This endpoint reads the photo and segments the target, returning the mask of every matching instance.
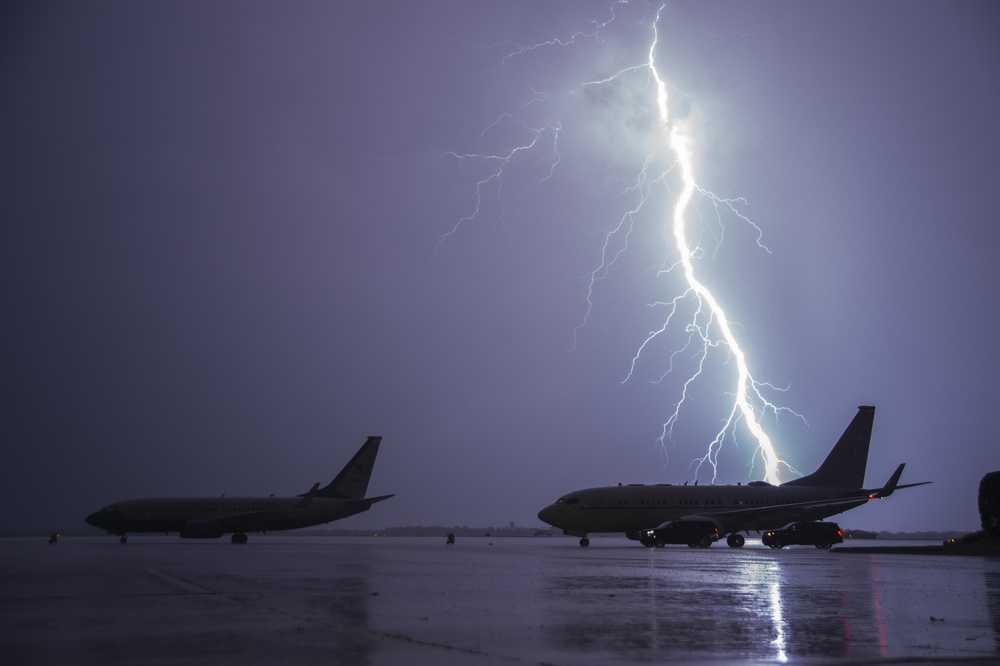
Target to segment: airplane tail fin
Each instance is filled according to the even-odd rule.
[[[365,496],[381,440],[381,436],[369,436],[366,441],[350,461],[330,483],[316,492],[316,496],[330,498],[363,499]]]
[[[823,486],[859,489],[863,487],[875,410],[875,406],[860,406],[856,415],[825,460],[814,473],[788,482],[782,485],[793,486]]]

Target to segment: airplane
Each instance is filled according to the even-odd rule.
[[[875,406],[860,406],[854,418],[819,468],[811,474],[776,486],[763,481],[754,481],[744,485],[709,485],[633,484],[583,489],[566,494],[539,512],[538,518],[572,536],[580,536],[580,546],[589,546],[588,534],[623,532],[629,539],[638,540],[640,530],[653,528],[667,521],[683,518],[709,518],[718,525],[720,535],[728,535],[727,544],[733,548],[743,547],[745,540],[740,532],[759,531],[778,528],[790,522],[818,520],[891,495],[895,490],[923,485],[929,482],[898,485],[905,463],[899,465],[883,487],[872,489],[863,488]]]
[[[178,533],[183,538],[218,538],[230,532],[232,543],[248,543],[247,532],[263,532],[295,529],[326,523],[366,511],[374,504],[395,495],[366,498],[367,488],[381,440],[380,436],[370,436],[349,462],[329,484],[321,488],[316,482],[307,493],[292,497],[191,497],[134,499],[113,503],[86,517],[86,522],[120,537],[121,543],[126,543],[129,533],[151,532]]]

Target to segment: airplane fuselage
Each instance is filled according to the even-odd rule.
[[[800,486],[792,487],[776,486],[759,482],[746,485],[727,485],[723,486],[643,485],[635,484],[584,489],[567,494],[539,512],[539,518],[571,535],[584,536],[589,533],[634,532],[655,527],[666,521],[694,515],[711,515],[725,526],[723,532],[774,529],[794,520],[815,520],[831,516],[864,503],[869,500],[866,490]],[[808,507],[803,504],[855,496],[858,502]]]
[[[200,521],[233,521],[242,516],[250,517],[240,531],[281,531],[323,524],[365,511],[371,506],[369,501],[315,497],[307,506],[300,506],[302,497],[258,497],[236,498],[208,497],[178,497],[174,498],[148,498],[122,501],[108,506],[88,517],[86,521],[114,534],[149,532],[176,533],[185,534],[190,523]]]

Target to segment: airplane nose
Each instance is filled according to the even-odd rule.
[[[106,508],[88,515],[84,520],[91,525],[107,531],[111,531],[115,529],[117,524],[120,520],[120,515],[115,509]]]
[[[538,518],[547,524],[557,527],[560,527],[556,522],[559,511],[557,505],[549,505],[541,510],[538,514]]]
[[[95,512],[89,515],[84,520],[89,524],[96,527],[104,529],[104,525],[102,523],[102,512],[98,511],[100,512]]]

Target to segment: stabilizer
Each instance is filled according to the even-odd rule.
[[[900,478],[906,463],[901,463],[890,478],[882,488],[876,490],[869,494],[869,499],[880,499],[888,497],[896,490],[914,487],[931,483],[932,482],[921,482],[906,484],[897,484]]]

